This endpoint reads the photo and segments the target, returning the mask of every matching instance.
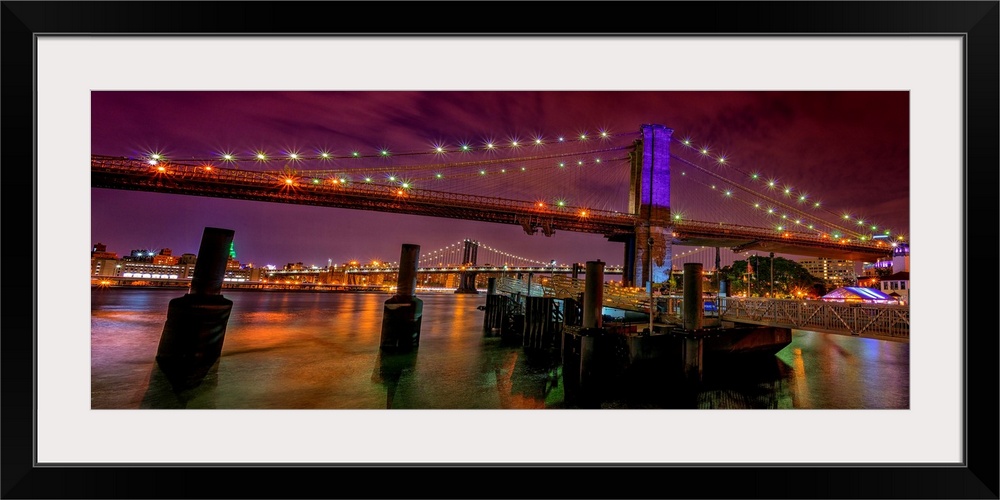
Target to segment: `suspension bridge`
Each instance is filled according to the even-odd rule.
[[[639,286],[668,281],[676,246],[725,248],[735,254],[760,251],[872,262],[890,256],[894,245],[905,238],[851,212],[835,211],[803,190],[794,189],[761,172],[748,170],[726,155],[716,153],[688,138],[674,138],[672,129],[659,125],[641,125],[637,133],[598,133],[470,143],[432,144],[424,151],[289,151],[216,152],[199,157],[173,158],[154,150],[139,156],[91,154],[92,187],[295,204],[461,219],[521,226],[528,235],[552,236],[560,230],[597,234],[623,244],[622,285]],[[461,265],[503,266],[499,256],[483,262],[464,254]],[[434,257],[427,253],[421,263],[429,272]]]
[[[420,255],[421,266],[417,268],[417,273],[453,273],[461,271],[492,273],[502,272],[514,273],[579,274],[585,271],[579,263],[567,264],[558,264],[553,261],[548,262],[516,255],[476,240],[466,239]],[[384,262],[376,260],[370,263],[353,262],[344,272],[362,274],[393,274],[399,272],[398,262]],[[605,274],[622,274],[622,266],[611,266],[606,269]]]

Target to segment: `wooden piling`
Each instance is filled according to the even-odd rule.
[[[557,340],[562,331],[563,322],[561,313],[555,299],[550,297],[526,297],[525,306],[525,315],[523,335],[523,346],[531,348],[544,349],[557,346]]]

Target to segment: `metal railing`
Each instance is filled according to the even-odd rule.
[[[529,284],[526,279],[519,279],[512,277],[502,277],[497,279],[495,286],[497,292],[513,295],[534,296],[540,296],[552,297],[546,292],[546,288],[539,283],[533,282]]]
[[[722,321],[862,336],[890,338],[902,340],[909,340],[909,306],[892,304],[877,304],[784,299],[729,297],[705,297],[704,315],[706,326]],[[650,296],[641,288],[620,287],[613,282],[604,286],[604,306],[649,314]],[[583,295],[585,280],[564,276],[552,276],[545,284],[531,283],[532,295],[559,298],[577,298]],[[657,323],[683,325],[683,297],[679,295],[657,295],[652,298],[656,306],[655,319]],[[527,294],[527,281],[504,277],[496,283],[498,292]],[[710,301],[716,307],[708,307]]]
[[[719,301],[720,318],[728,321],[838,333],[849,333],[853,335],[888,337],[903,339],[909,339],[909,306],[890,304],[879,304],[780,299],[729,297],[721,297]]]

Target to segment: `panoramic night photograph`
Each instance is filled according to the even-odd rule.
[[[91,92],[91,409],[346,409],[383,410],[634,409],[908,409],[910,405],[909,313],[910,97],[906,91],[158,91],[96,90]]]

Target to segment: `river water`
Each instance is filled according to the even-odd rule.
[[[234,302],[220,359],[198,387],[176,392],[156,367],[155,356],[169,301],[185,293],[177,289],[93,289],[91,296],[91,408],[100,409],[576,409],[565,397],[559,355],[541,357],[482,332],[485,295],[417,293],[424,304],[419,346],[412,354],[383,356],[379,349],[383,304],[389,295],[373,293],[310,293],[225,290],[224,296]],[[703,383],[679,393],[666,382],[610,397],[599,404],[601,408],[788,409],[909,409],[909,343],[794,330],[791,344],[773,356],[747,364],[707,367]]]

